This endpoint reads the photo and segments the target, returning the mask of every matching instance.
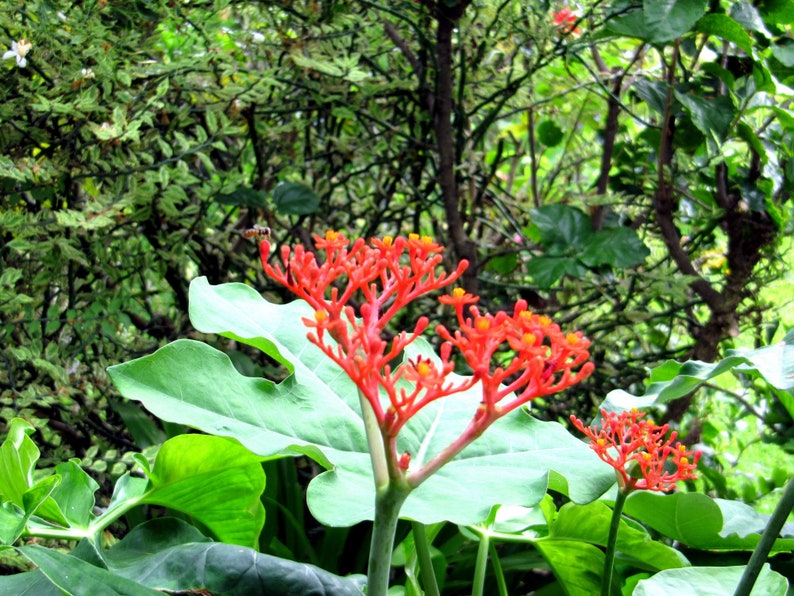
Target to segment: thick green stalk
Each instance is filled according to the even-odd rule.
[[[412,522],[412,526],[414,537],[414,542],[420,566],[422,586],[423,585],[426,596],[440,596],[439,590],[432,562],[430,551],[430,545],[427,538],[427,533],[424,524],[417,522]]]
[[[360,390],[359,392],[360,406],[364,423],[375,483],[376,489],[379,489],[389,484],[389,476],[385,449],[383,439],[376,415],[370,403]]]
[[[602,582],[601,596],[610,596],[614,567],[617,537],[623,508],[629,491],[624,492],[619,490],[614,505],[607,544]]]
[[[410,492],[410,488],[406,483],[393,480],[384,487],[376,488],[376,500],[373,530],[369,559],[367,591],[368,596],[386,596],[389,586],[392,554],[396,529],[402,505]]]
[[[770,517],[766,527],[745,569],[735,592],[733,596],[745,596],[749,595],[772,548],[781,530],[794,506],[794,478],[792,478],[787,485],[781,498],[773,513]]]

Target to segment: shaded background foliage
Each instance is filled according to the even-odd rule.
[[[745,329],[759,346],[778,336],[779,316],[760,289],[785,275],[794,179],[792,97],[792,1],[583,2],[571,20],[553,20],[564,3],[503,1],[174,2],[159,0],[73,2],[32,0],[23,4],[4,2],[0,11],[0,42],[32,41],[25,68],[5,59],[0,90],[0,283],[2,424],[19,414],[36,423],[46,458],[57,462],[76,453],[100,473],[124,468],[119,452],[157,444],[167,433],[131,405],[119,402],[104,373],[106,366],[152,351],[167,340],[196,334],[187,323],[187,284],[200,273],[214,283],[241,281],[278,293],[261,274],[255,245],[239,234],[255,223],[271,226],[276,243],[310,242],[311,235],[332,227],[352,235],[429,233],[448,247],[449,264],[466,257],[471,263],[465,286],[482,294],[486,309],[502,308],[520,296],[564,325],[582,329],[593,341],[597,371],[582,392],[534,407],[537,415],[552,419],[590,411],[610,389],[640,383],[648,366],[672,357],[713,360]],[[758,416],[778,441],[791,435],[791,414],[771,396]],[[710,428],[709,410],[684,400],[666,412],[694,433]],[[252,375],[269,366],[230,346],[237,364]],[[448,315],[432,304],[420,308]]]

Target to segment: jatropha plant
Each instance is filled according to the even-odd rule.
[[[669,425],[656,425],[653,420],[644,418],[646,413],[633,409],[619,413],[602,410],[600,428],[588,427],[574,415],[570,417],[574,426],[590,438],[590,445],[600,458],[615,469],[618,489],[613,511],[606,551],[604,571],[602,578],[602,596],[609,596],[611,588],[617,539],[621,516],[627,497],[636,490],[660,491],[673,491],[678,481],[694,480],[700,452],[687,450],[686,446],[675,441],[677,434],[674,430],[668,435]]]
[[[397,313],[416,299],[454,283],[469,264],[463,260],[452,274],[437,273],[443,248],[426,235],[350,241],[342,233],[330,231],[323,237],[316,237],[315,249],[323,258],[301,246],[280,248],[281,264],[270,265],[271,245],[267,238],[259,245],[265,273],[314,308],[314,317],[302,319],[310,330],[308,339],[344,370],[358,389],[376,487],[375,522],[369,565],[368,594],[386,594],[392,546],[401,506],[409,493],[486,431],[498,419],[534,399],[556,393],[585,379],[595,367],[588,359],[590,342],[579,332],[565,333],[547,317],[532,313],[523,299],[516,302],[513,312],[481,313],[475,304],[480,299],[458,287],[438,300],[454,308],[459,328],[453,332],[439,324],[435,330],[442,340],[439,362],[421,357],[394,366],[394,361],[429,327],[428,317],[421,316],[411,332],[401,331],[388,341],[383,334]],[[409,420],[430,403],[470,389],[477,384],[483,396],[468,424],[458,437],[427,461],[415,465],[409,452],[398,452],[397,436]],[[454,350],[466,362],[473,375],[459,382],[452,380]]]

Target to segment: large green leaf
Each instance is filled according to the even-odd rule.
[[[109,570],[118,575],[135,580],[147,587],[169,592],[192,593],[205,589],[208,593],[246,596],[252,594],[327,595],[360,595],[364,577],[345,578],[334,575],[314,566],[258,553],[252,549],[212,542],[187,523],[171,518],[150,521],[135,528],[102,556]]]
[[[703,550],[752,550],[757,544],[769,517],[758,513],[750,506],[739,502],[710,498],[700,493],[677,493],[669,495],[638,491],[627,499],[623,512],[657,531],[688,546]],[[776,540],[771,552],[790,552],[794,547],[794,524],[786,524],[782,531],[782,537]]]
[[[700,32],[717,36],[721,38],[734,43],[748,55],[752,55],[753,49],[753,42],[751,38],[740,24],[729,16],[722,14],[708,14],[700,19],[697,23],[696,29]]]
[[[124,578],[75,557],[37,545],[18,547],[20,552],[38,567],[51,583],[70,596],[95,596],[99,594],[110,596],[158,596],[160,592],[146,587],[130,579]],[[33,585],[40,585],[40,578],[34,574],[28,575]]]
[[[741,578],[745,567],[694,567],[690,568],[665,570],[647,579],[641,580],[632,592],[633,596],[651,596],[675,594],[696,594],[700,596],[722,596],[733,593]],[[783,595],[787,593],[788,583],[784,577],[765,564],[751,592],[751,596],[760,596]]]
[[[623,390],[613,390],[607,396],[601,407],[611,411],[620,411],[635,408],[647,408],[666,403],[672,400],[690,393],[707,381],[733,370],[748,374],[759,374],[776,390],[790,392],[794,387],[794,331],[790,331],[781,341],[769,346],[753,350],[742,349],[730,351],[725,359],[715,363],[707,363],[699,361],[690,361],[683,363],[669,361],[651,371],[650,384],[643,396],[634,396]]]
[[[675,90],[675,97],[686,109],[689,113],[695,126],[706,136],[720,140],[724,139],[733,120],[736,110],[731,99],[726,96],[720,96],[707,98]]]
[[[209,433],[235,438],[261,456],[307,454],[329,469],[311,482],[308,491],[309,506],[316,517],[326,525],[349,525],[372,517],[374,486],[356,388],[340,369],[307,339],[300,317],[311,317],[311,309],[301,301],[283,305],[270,304],[249,287],[238,283],[211,287],[203,277],[191,283],[191,320],[200,331],[220,334],[256,346],[287,365],[293,374],[280,383],[240,376],[227,356],[199,342],[180,340],[147,357],[108,369],[113,380],[126,397],[139,400],[154,414],[166,420],[185,423]],[[555,423],[539,422],[518,410],[503,419],[411,494],[403,507],[403,516],[427,523],[446,520],[468,525],[484,519],[494,504],[534,505],[542,498],[550,481],[577,502],[588,502],[601,494],[614,482],[614,472],[585,445]],[[476,388],[430,405],[411,420],[398,439],[398,450],[412,453],[414,466],[426,461],[461,434],[482,399]],[[435,357],[427,342],[417,342],[412,353]]]

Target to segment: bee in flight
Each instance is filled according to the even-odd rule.
[[[271,234],[271,227],[263,226],[258,224],[254,224],[254,226],[242,232],[242,236],[245,238],[256,238],[262,240],[269,239]]]

